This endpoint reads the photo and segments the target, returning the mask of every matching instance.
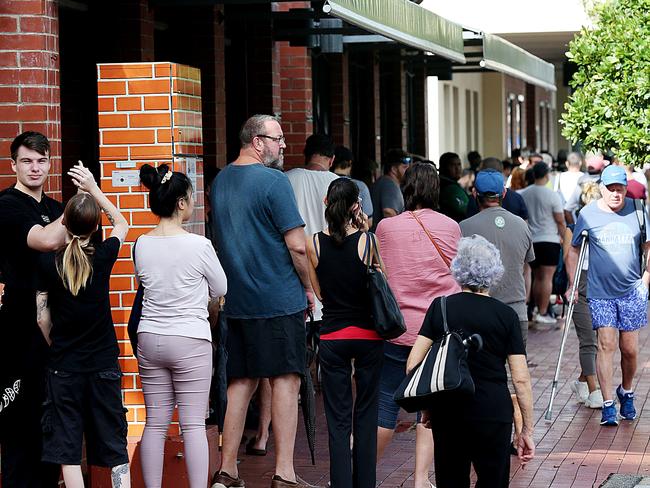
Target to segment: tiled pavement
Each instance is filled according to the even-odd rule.
[[[623,422],[617,427],[602,428],[599,424],[601,410],[591,410],[575,404],[568,384],[577,377],[579,369],[575,331],[570,331],[564,358],[560,384],[554,407],[554,414],[551,423],[544,420],[561,334],[560,330],[531,330],[528,339],[536,418],[535,438],[537,449],[536,458],[523,470],[513,456],[511,488],[533,487],[582,488],[598,487],[612,473],[634,473],[650,476],[650,406],[645,407],[650,388],[650,334],[647,330],[641,331],[639,365],[636,388],[636,402],[639,418],[632,422]],[[405,414],[400,425],[402,432],[398,433],[377,468],[379,487],[413,487],[414,446],[414,433],[410,428],[409,416]],[[318,396],[317,465],[312,467],[301,418],[296,446],[296,468],[298,473],[310,483],[325,484],[328,479],[328,458],[326,424],[322,409],[322,399]],[[268,455],[264,458],[241,455],[240,473],[250,488],[268,488],[273,471],[273,446],[270,442]],[[615,371],[615,379],[621,378],[618,366]]]

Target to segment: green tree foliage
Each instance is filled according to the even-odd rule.
[[[568,58],[577,64],[578,68],[570,84],[575,89],[567,104],[562,119],[564,136],[574,142],[582,142],[587,150],[613,151],[624,163],[640,166],[650,162],[650,0],[609,0],[595,7],[593,18],[597,20],[594,28],[584,28],[569,45]]]

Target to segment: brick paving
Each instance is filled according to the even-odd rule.
[[[561,336],[560,330],[531,330],[528,340],[536,419],[535,437],[537,457],[523,470],[513,456],[511,488],[544,488],[548,487],[567,488],[599,487],[611,473],[624,473],[650,476],[650,405],[646,407],[650,386],[650,334],[646,328],[640,336],[639,368],[635,387],[638,419],[632,422],[623,422],[617,427],[604,428],[599,425],[600,411],[588,409],[575,403],[569,386],[579,373],[577,341],[573,330],[569,333],[552,421],[548,422],[544,419]],[[415,435],[408,414],[401,416],[400,429],[377,468],[378,485],[384,488],[403,487],[413,487],[414,448]],[[328,480],[328,455],[326,425],[322,407],[322,399],[319,393],[318,400],[316,467],[312,467],[301,418],[296,446],[296,471],[310,483],[325,484]],[[273,471],[273,444],[269,443],[269,454],[264,458],[241,455],[240,471],[249,488],[268,488]],[[620,381],[620,371],[618,365],[615,370],[615,381]]]

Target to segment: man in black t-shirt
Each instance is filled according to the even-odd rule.
[[[16,175],[16,184],[0,193],[0,275],[5,285],[0,312],[0,343],[4,346],[0,358],[0,434],[2,488],[53,488],[58,486],[59,466],[41,463],[41,405],[44,399],[44,374],[48,351],[46,343],[36,321],[36,304],[35,293],[36,267],[39,252],[53,251],[65,243],[65,227],[61,224],[63,209],[61,203],[45,195],[43,189],[50,167],[50,143],[44,135],[30,131],[17,136],[11,144],[11,166]]]

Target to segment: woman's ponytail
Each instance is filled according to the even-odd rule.
[[[101,210],[93,197],[86,193],[76,195],[70,199],[64,210],[64,224],[71,239],[65,247],[59,251],[56,257],[56,265],[57,271],[63,282],[65,288],[70,291],[73,296],[77,296],[81,289],[85,287],[92,275],[92,256],[95,248],[89,242],[91,236],[98,228],[101,216]]]
[[[87,247],[82,247],[80,236],[73,236],[72,240],[67,244],[57,265],[57,270],[62,279],[65,288],[69,290],[73,296],[77,296],[80,290],[86,285],[92,274],[92,263],[90,257],[92,254],[92,248]]]

